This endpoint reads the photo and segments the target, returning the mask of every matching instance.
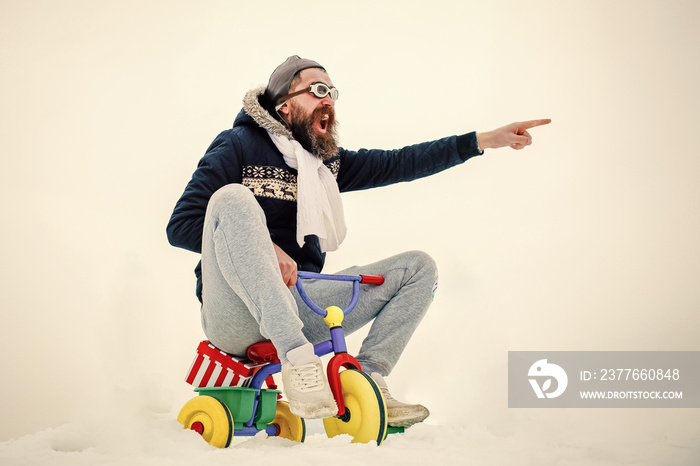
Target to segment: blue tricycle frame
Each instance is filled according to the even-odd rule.
[[[360,365],[354,357],[348,354],[344,331],[342,326],[343,318],[355,308],[359,298],[360,284],[381,285],[384,280],[382,276],[360,275],[336,275],[299,271],[296,287],[305,304],[324,319],[329,328],[331,338],[313,346],[315,355],[322,356],[334,353],[327,365],[327,378],[338,407],[336,416],[324,419],[323,424],[327,435],[331,437],[342,434],[349,434],[354,442],[375,442],[380,445],[389,433],[404,432],[403,427],[388,427],[386,405],[380,390],[375,381],[367,374],[363,372]],[[281,362],[274,356],[265,359],[266,363],[257,370],[247,386],[225,387],[202,387],[194,389],[200,395],[185,403],[178,416],[178,420],[185,428],[196,431],[209,443],[218,447],[229,447],[234,436],[252,436],[264,430],[270,436],[278,436],[301,442],[306,438],[306,421],[290,412],[287,402],[279,400],[281,392],[273,388],[263,388],[263,384],[270,381],[272,376],[281,371]],[[322,310],[304,290],[303,281],[312,279],[352,282],[352,298],[344,309],[334,305]],[[253,352],[261,352],[270,355],[277,355],[271,342],[261,342],[252,346]]]

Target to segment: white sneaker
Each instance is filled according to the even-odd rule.
[[[307,344],[287,352],[286,357],[288,361],[283,363],[281,369],[284,392],[289,402],[289,407],[292,413],[302,418],[311,419],[320,419],[335,416],[337,412],[337,406],[325,376],[320,358],[315,355],[311,344]]]
[[[429,410],[425,407],[419,404],[409,404],[401,402],[395,399],[389,392],[385,381],[381,374],[375,372],[370,375],[378,386],[384,397],[387,408],[388,425],[396,427],[408,427],[425,419],[430,415]]]

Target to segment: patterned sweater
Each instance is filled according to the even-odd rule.
[[[220,133],[206,151],[184,192],[176,204],[166,230],[169,243],[200,254],[204,219],[209,198],[220,188],[231,183],[243,184],[251,190],[265,213],[269,232],[273,241],[297,262],[299,270],[321,272],[325,259],[316,236],[308,235],[302,248],[296,242],[296,171],[288,166],[265,130],[291,138],[289,131],[263,108],[258,100],[265,88],[248,91],[243,102],[243,108],[235,119],[233,128]],[[373,188],[425,177],[462,163],[472,157],[480,154],[474,132],[459,136],[453,136],[409,146],[395,150],[366,150],[351,151],[341,148],[336,156],[325,162],[337,180],[340,192]],[[194,271],[197,277],[197,295],[201,302],[201,262]]]

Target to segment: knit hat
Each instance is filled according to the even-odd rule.
[[[265,106],[270,113],[275,116],[274,106],[276,105],[279,98],[288,94],[290,85],[295,75],[300,71],[309,68],[319,68],[325,70],[321,65],[314,61],[309,59],[303,59],[297,55],[293,55],[275,69],[270,78],[264,94],[265,102]]]

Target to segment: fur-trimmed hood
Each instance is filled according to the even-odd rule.
[[[260,97],[265,93],[265,87],[261,86],[247,92],[243,100],[243,110],[262,128],[269,131],[274,134],[292,139],[292,133],[278,120],[273,117],[263,106],[260,102]]]

